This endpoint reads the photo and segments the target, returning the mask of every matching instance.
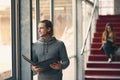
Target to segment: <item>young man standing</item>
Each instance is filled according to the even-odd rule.
[[[51,21],[47,20],[42,20],[44,21],[40,21],[38,27],[38,32],[40,36],[40,38],[37,42],[33,44],[32,55],[32,60],[35,62],[39,62],[47,60],[51,58],[58,58],[58,61],[56,62],[54,62],[49,65],[49,69],[46,69],[45,67],[33,66],[32,64],[32,69],[33,71],[38,73],[39,74],[38,76],[38,80],[62,80],[62,69],[63,69],[67,68],[70,62],[68,58],[68,57],[65,45],[64,44],[62,41],[56,39],[53,35],[53,23],[52,25]]]

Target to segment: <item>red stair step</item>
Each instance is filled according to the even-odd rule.
[[[85,76],[85,80],[120,80],[120,77],[112,76]]]
[[[91,48],[91,54],[104,54],[104,52],[99,50],[98,48]]]
[[[116,69],[120,69],[120,62],[113,62],[109,63],[106,61],[101,62],[103,61],[99,62],[101,61],[90,61],[88,62],[87,63],[87,68],[102,68],[106,69],[107,68]]]
[[[108,16],[104,15],[99,16],[99,19],[102,19],[104,21],[105,20],[109,20],[120,19],[120,17],[119,19],[120,15],[106,15]]]
[[[101,38],[99,37],[95,37],[94,39],[93,37],[93,42],[96,42],[101,43]],[[118,43],[120,42],[120,38],[116,38],[115,42]]]
[[[96,31],[99,32],[103,32],[104,30],[104,28],[97,28]],[[116,32],[119,32],[120,30],[120,28],[114,28],[115,33]]]
[[[99,43],[95,42],[91,44],[91,48],[100,48],[101,47],[101,43]]]
[[[97,23],[96,26],[99,27],[100,26],[105,27],[106,23],[102,23],[101,25],[101,23]],[[120,25],[120,23],[113,23],[114,28],[115,27],[119,27]]]
[[[93,37],[101,40],[101,37],[103,36],[98,37],[94,36],[96,37]],[[120,41],[120,36],[116,36],[116,40],[119,39]]]
[[[101,37],[102,36],[102,32],[95,32],[94,35],[94,37]],[[120,37],[120,32],[115,32],[116,34],[116,36]]]
[[[116,20],[120,20],[120,18],[116,17],[112,17],[106,18],[108,17],[103,17],[98,19],[101,20],[106,21],[106,20],[110,22],[111,21]]]
[[[120,76],[120,69],[97,69],[93,68],[95,69],[88,69],[85,71],[85,75],[89,75],[90,76],[94,75],[95,77],[95,75],[98,76],[96,75],[106,76],[104,75],[109,76]]]
[[[100,55],[96,54],[94,55],[92,54],[91,53],[88,59],[90,61],[108,61],[108,60],[105,54],[100,54],[102,55],[98,54]],[[113,55],[112,62],[116,61],[120,61],[120,56],[116,55]]]
[[[90,55],[88,59],[90,61],[107,61],[108,60],[106,56],[107,55]]]
[[[93,52],[90,54],[95,55],[105,55],[105,53],[101,51],[100,53],[100,51],[96,53]]]
[[[97,25],[96,30],[99,29],[100,29],[104,30],[105,28],[105,26],[98,26]],[[120,29],[120,27],[116,26],[113,26],[113,28],[114,30],[119,29]]]
[[[91,45],[92,48],[98,48],[102,45],[101,42],[93,42]],[[117,46],[120,46],[120,41],[116,41],[114,44]]]
[[[107,19],[103,20],[102,19],[98,19],[97,22],[99,23],[103,23],[112,22],[110,23],[120,22],[120,19],[112,19],[114,20],[110,19],[112,20]]]

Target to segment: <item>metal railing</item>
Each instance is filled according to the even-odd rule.
[[[88,37],[91,37],[92,34],[91,33],[92,24],[93,18],[96,14],[95,13],[96,10],[98,10],[98,5],[97,4],[98,0],[95,0],[92,11],[90,17],[89,24],[88,22],[88,26],[87,29],[88,27],[87,32],[85,36],[85,40],[84,40],[82,48],[80,53],[82,56],[85,50],[86,45]],[[91,40],[90,43],[92,42]]]

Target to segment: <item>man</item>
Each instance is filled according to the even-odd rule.
[[[49,66],[50,67],[46,69],[45,67],[35,66],[32,65],[32,69],[33,71],[38,73],[39,74],[38,76],[38,80],[62,80],[62,69],[64,69],[68,67],[69,63],[69,61],[67,53],[65,46],[63,42],[58,40],[54,37],[53,36],[53,24],[48,20],[43,20],[42,22],[41,20],[38,26],[38,32],[40,36],[40,38],[37,42],[33,44],[33,48],[32,53],[33,54],[32,58],[34,62],[39,62],[47,60],[51,58],[58,58],[58,61],[56,62],[51,63]]]

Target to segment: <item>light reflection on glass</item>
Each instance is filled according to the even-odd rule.
[[[0,0],[0,56],[1,54],[0,59],[0,80],[2,80],[8,78],[12,76],[11,74],[12,68],[12,54],[11,51],[12,53],[11,49],[11,45],[12,47],[11,42],[11,28],[10,24],[11,26],[10,21],[10,8],[11,4],[10,6],[10,0]]]
[[[54,0],[54,34],[58,39],[62,40],[65,44],[68,54],[69,57],[75,55],[74,48],[75,50],[74,46],[75,48],[75,40],[74,42],[75,38],[75,33],[74,35],[75,31],[74,33],[75,26],[73,24],[72,17],[73,19],[72,15],[73,17],[72,6],[73,8],[72,3],[72,1],[75,1],[73,0]],[[71,59],[70,60],[70,64],[68,68],[64,70],[63,71],[64,77],[63,75],[63,80],[75,80],[75,72],[76,74],[75,69],[75,64],[76,66],[75,58]],[[69,73],[71,74],[68,74]]]

